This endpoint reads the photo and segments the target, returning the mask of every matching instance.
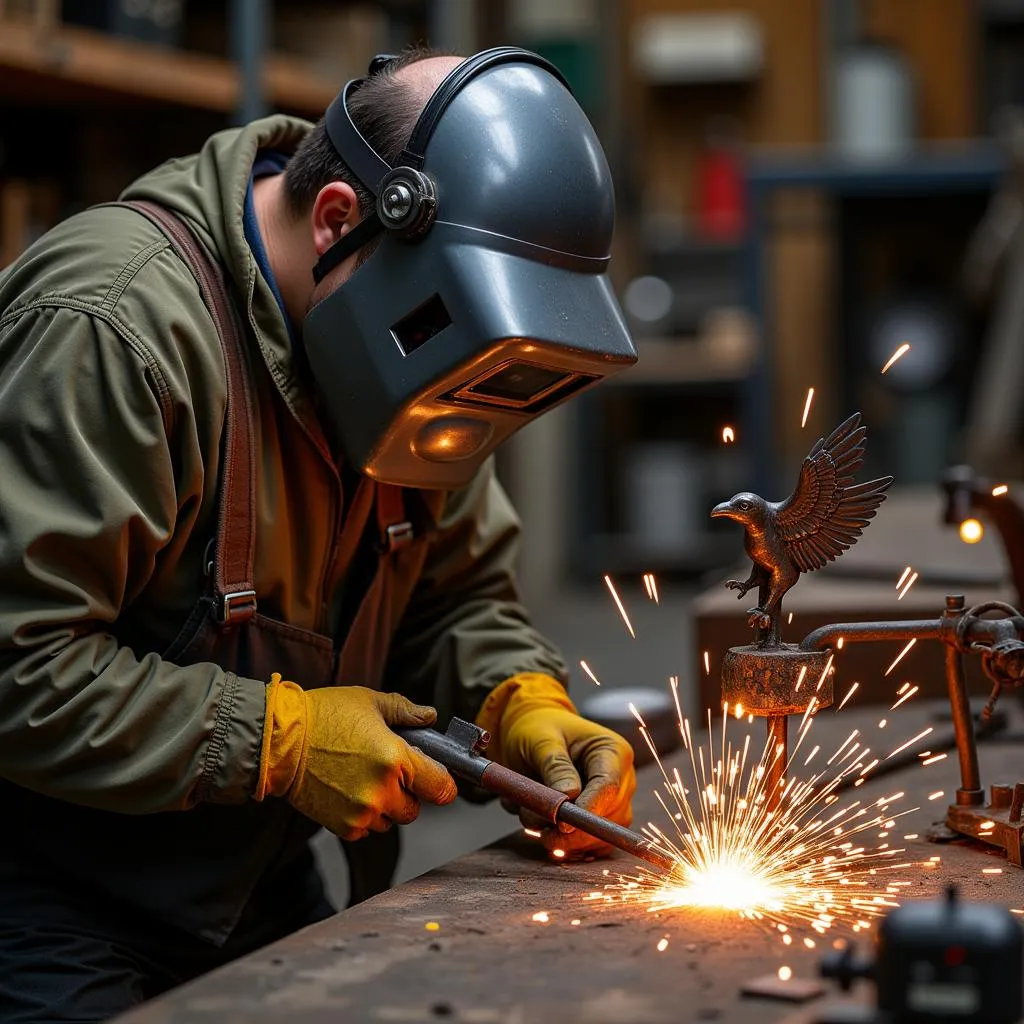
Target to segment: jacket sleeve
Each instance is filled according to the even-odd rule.
[[[106,321],[60,305],[31,308],[0,324],[0,776],[42,794],[103,809],[135,814],[187,808],[199,800],[243,802],[255,784],[265,700],[264,683],[234,676],[209,663],[183,668],[119,645],[108,629],[148,582],[186,499],[175,476],[183,463],[196,464],[194,435],[189,453],[173,450],[168,440],[169,400],[156,368],[139,343],[131,344]]]
[[[387,677],[389,686],[437,708],[441,724],[454,714],[472,721],[488,693],[508,677],[521,672],[541,672],[567,682],[567,672],[557,648],[534,628],[519,596],[515,575],[520,536],[520,521],[494,473],[493,460],[489,460],[467,487],[448,496],[420,579],[394,639]]]

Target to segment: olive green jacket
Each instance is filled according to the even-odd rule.
[[[107,206],[90,209],[58,224],[0,276],[0,776],[51,797],[129,814],[188,808],[200,797],[226,803],[245,801],[255,789],[267,680],[236,678],[212,663],[180,667],[161,659],[205,587],[205,549],[215,531],[220,446],[226,405],[225,369],[216,333],[191,274],[151,222],[133,211]],[[339,629],[339,509],[329,484],[334,472],[311,439],[317,435],[312,393],[293,356],[284,318],[243,237],[243,205],[254,157],[260,147],[292,152],[310,125],[278,115],[213,136],[196,156],[169,161],[132,185],[122,198],[153,198],[191,219],[214,248],[243,299],[261,385],[284,399],[262,407],[258,443],[255,584],[262,610],[303,629],[336,637]],[[424,492],[438,526],[417,558],[398,560],[384,615],[398,625],[378,682],[438,707],[442,722],[453,712],[472,717],[488,690],[519,670],[565,676],[560,656],[531,626],[516,592],[514,569],[520,525],[489,464],[467,488],[447,494]]]

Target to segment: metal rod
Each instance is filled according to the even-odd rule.
[[[981,805],[984,801],[984,792],[981,787],[978,757],[961,653],[951,645],[945,645],[946,674],[953,724],[957,739],[957,748],[961,777],[961,787],[957,790],[956,802],[961,805]]]
[[[559,807],[557,813],[558,820],[606,842],[615,847],[631,854],[666,871],[671,871],[675,864],[673,860],[653,849],[649,840],[637,832],[593,814],[569,801],[565,801]]]
[[[841,637],[845,643],[860,642],[873,642],[883,640],[938,639],[943,637],[944,626],[941,619],[926,620],[912,620],[885,622],[865,622],[835,623],[820,627],[807,634],[799,645],[804,650],[826,650],[836,645]]]
[[[767,740],[773,756],[767,767],[767,806],[769,810],[776,808],[781,801],[782,789],[781,784],[788,762],[788,721],[785,715],[766,716]]]

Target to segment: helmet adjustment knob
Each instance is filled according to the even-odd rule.
[[[424,234],[433,221],[436,211],[436,201],[433,183],[427,175],[410,167],[401,166],[392,170],[380,183],[377,206],[378,217],[387,230],[401,238],[412,239]]]

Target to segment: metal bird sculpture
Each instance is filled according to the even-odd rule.
[[[861,425],[860,413],[855,413],[825,438],[818,439],[803,463],[795,492],[783,502],[771,502],[751,492],[741,492],[713,509],[710,516],[734,519],[745,526],[745,549],[753,564],[750,576],[745,581],[727,580],[726,587],[738,590],[740,600],[755,586],[759,588],[758,606],[749,610],[749,626],[758,628],[761,643],[778,643],[782,599],[802,573],[822,568],[854,544],[877,511],[894,477],[888,476],[855,485],[854,475],[864,461],[866,428]]]

